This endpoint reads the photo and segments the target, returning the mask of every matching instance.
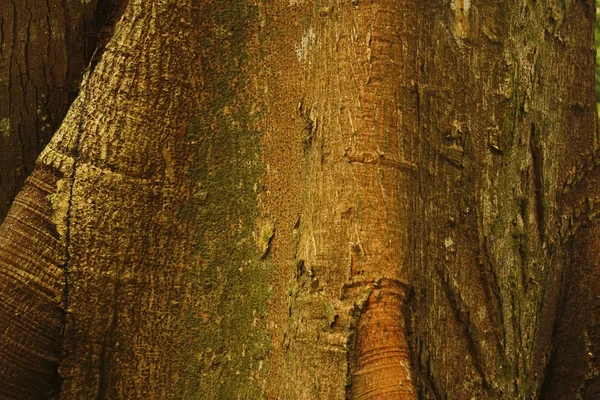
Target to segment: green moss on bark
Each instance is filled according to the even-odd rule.
[[[197,357],[189,373],[201,378],[190,398],[264,398],[264,384],[259,377],[266,368],[266,358],[271,342],[265,326],[265,315],[271,291],[269,279],[273,266],[260,258],[264,254],[256,247],[255,238],[261,234],[257,221],[259,217],[258,198],[262,168],[260,156],[260,133],[257,127],[261,117],[254,106],[258,100],[251,90],[251,57],[246,50],[253,45],[254,29],[259,23],[257,7],[251,7],[240,1],[216,1],[206,5],[202,52],[201,66],[205,71],[205,101],[199,108],[196,116],[189,121],[186,139],[197,150],[194,163],[189,173],[192,184],[190,200],[180,211],[180,216],[196,224],[195,269],[191,275],[192,285],[198,292],[198,310],[190,316],[197,329]]]

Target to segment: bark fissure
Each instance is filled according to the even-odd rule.
[[[401,110],[408,110],[415,102],[415,87],[402,82],[399,75],[406,79],[415,79],[414,38],[414,1],[396,2],[333,5],[327,13],[315,15],[303,29],[307,53],[301,48],[297,61],[309,63],[300,69],[306,74],[306,92],[302,94],[302,108],[310,111],[312,145],[306,155],[308,175],[298,252],[308,271],[314,271],[314,287],[300,285],[301,290],[291,308],[290,330],[292,343],[306,343],[290,347],[289,375],[306,383],[287,395],[296,398],[311,397],[317,392],[324,397],[370,398],[374,396],[413,398],[416,394],[411,377],[405,326],[405,296],[397,296],[366,283],[384,279],[410,285],[408,270],[409,248],[407,225],[409,204],[407,193],[416,176],[417,166],[412,163],[408,146],[417,115],[400,116]],[[338,316],[332,327],[322,327],[319,316],[303,317],[305,309],[320,307],[331,303]],[[303,363],[320,366],[312,373],[295,368]],[[334,287],[349,288],[339,299]],[[376,360],[372,355],[380,348],[385,356]],[[345,357],[333,353],[334,347],[345,351]],[[376,362],[385,368],[374,368]],[[343,346],[330,346],[335,341]],[[325,78],[331,72],[333,79]]]
[[[77,166],[79,157],[79,152],[80,144],[84,129],[84,116],[89,98],[89,80],[93,71],[88,69],[87,74],[86,82],[82,85],[84,94],[79,113],[79,119],[77,125],[77,132],[75,136],[73,148],[71,155],[72,159],[72,165],[69,178],[69,185],[65,218],[64,225],[65,262],[62,267],[64,274],[63,305],[65,316],[62,331],[64,333],[67,322],[66,316],[69,312],[69,264],[71,260],[71,216],[73,205],[73,192],[75,187]]]
[[[3,219],[13,199],[27,176],[31,173],[36,158],[59,125],[78,90],[82,72],[90,57],[95,41],[93,35],[101,25],[94,18],[97,0],[83,2],[76,0],[40,0],[17,2],[10,0],[0,7],[1,32],[3,47],[0,57],[0,120],[2,134],[0,138],[0,176],[3,191],[0,196],[0,219]]]
[[[538,233],[540,242],[545,242],[545,232],[544,232],[546,225],[545,209],[547,202],[545,198],[544,178],[543,173],[544,169],[543,150],[540,141],[540,132],[536,130],[535,123],[531,122],[530,148],[532,160],[532,168],[534,187],[534,198]]]
[[[454,311],[457,319],[463,326],[463,331],[464,337],[468,344],[467,348],[473,360],[476,369],[482,380],[484,389],[490,389],[489,377],[487,371],[483,349],[481,347],[483,337],[480,333],[478,327],[473,322],[471,318],[471,312],[470,308],[462,297],[456,284],[450,274],[449,270],[445,267],[440,267],[438,271],[439,278],[450,305]]]
[[[99,357],[99,372],[97,396],[97,400],[105,400],[107,397],[110,389],[109,385],[111,378],[111,369],[109,366],[112,355],[108,353],[114,351],[115,341],[114,337],[117,332],[119,307],[120,282],[117,280],[114,290],[112,294],[113,300],[113,304],[111,312],[110,323],[102,340],[101,349]]]

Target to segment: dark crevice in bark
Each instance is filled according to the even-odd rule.
[[[552,333],[550,337],[552,338],[550,346],[547,352],[547,361],[544,370],[544,374],[539,391],[539,400],[549,400],[555,398],[554,394],[555,388],[553,383],[560,371],[560,366],[555,362],[556,352],[556,343],[555,338],[559,336],[560,328],[560,323],[565,316],[566,295],[568,291],[569,279],[566,278],[572,274],[571,268],[572,266],[572,257],[567,255],[560,279],[560,287],[558,293],[557,305],[555,311],[554,325],[552,329]],[[574,248],[573,238],[570,238],[563,247],[567,254],[571,253]]]
[[[97,400],[106,400],[109,386],[109,378],[112,370],[109,368],[108,363],[110,356],[109,352],[114,349],[115,334],[117,330],[118,324],[120,281],[118,278],[115,283],[115,286],[113,294],[113,306],[110,325],[108,330],[105,335],[102,344],[99,363],[99,374],[98,393]]]
[[[411,354],[413,354],[413,362],[412,360],[413,372],[417,389],[418,399],[422,399],[441,400],[445,398],[441,393],[443,393],[442,389],[438,387],[436,380],[431,370],[429,355],[425,355],[428,359],[424,360],[423,350],[424,342],[414,338],[413,334],[413,341],[409,342],[411,345]]]
[[[481,277],[482,283],[485,289],[484,292],[490,308],[490,315],[495,316],[496,326],[500,328],[498,333],[502,336],[499,344],[499,354],[505,355],[506,334],[506,330],[502,308],[501,290],[497,273],[490,259],[490,251],[487,242],[484,242],[481,246],[483,250],[482,261],[480,265],[482,268]],[[505,358],[502,362],[506,362]]]
[[[36,159],[60,124],[67,110],[78,95],[83,70],[86,65],[96,65],[114,32],[114,26],[127,6],[128,0],[91,0],[80,4],[73,0],[26,2],[18,2],[11,0],[5,8],[0,11],[0,36],[5,50],[0,53],[0,63],[4,66],[7,79],[3,80],[3,89],[0,93],[0,121],[8,121],[4,135],[0,140],[0,151],[5,161],[0,162],[0,182],[2,189],[0,200],[0,221],[3,219],[25,179],[32,171]],[[39,32],[45,32],[45,36],[40,36]]]
[[[0,163],[0,178],[2,189],[0,200],[0,221],[4,217],[27,176],[32,172],[35,160],[61,122],[68,108],[77,95],[81,73],[95,47],[95,33],[99,26],[93,17],[97,1],[80,2],[65,0],[54,2],[46,0],[19,2],[12,0],[4,7],[0,7],[0,18],[2,22],[0,36],[5,51],[0,52],[0,62],[3,78],[0,93],[0,121],[4,121],[3,135],[0,139],[0,151],[2,155]]]
[[[96,10],[96,19],[100,24],[101,28],[98,33],[95,49],[90,58],[90,69],[94,68],[102,57],[108,43],[112,37],[114,32],[115,26],[123,14],[128,4],[128,0],[99,0],[97,9]]]
[[[68,321],[70,281],[69,272],[71,257],[70,251],[73,192],[76,180],[76,176],[81,138],[83,134],[84,117],[88,105],[89,95],[89,83],[93,73],[94,68],[97,64],[104,49],[114,30],[114,25],[124,10],[127,1],[110,0],[99,1],[96,16],[99,20],[104,20],[104,25],[99,36],[102,40],[97,41],[97,47],[90,60],[87,72],[87,78],[84,74],[85,83],[82,86],[84,93],[79,118],[76,137],[72,155],[73,159],[73,164],[70,177],[67,214],[65,224],[65,262],[63,266],[64,274],[63,304],[64,312],[64,318],[61,333],[64,337]],[[107,382],[101,378],[106,375],[105,368],[101,368],[99,395],[99,399],[105,397],[100,397],[100,393],[106,393]],[[104,365],[104,357],[99,361]],[[103,346],[102,355],[106,352]]]
[[[544,243],[545,237],[544,231],[545,227],[545,210],[543,205],[547,203],[545,196],[543,177],[544,166],[543,163],[543,151],[540,142],[540,133],[536,131],[535,123],[531,122],[530,150],[531,150],[534,184],[535,189],[534,198],[536,211],[537,227],[540,241]]]
[[[454,279],[450,275],[449,269],[445,266],[437,269],[438,275],[440,279],[442,288],[455,315],[456,320],[462,326],[465,338],[467,342],[467,348],[475,369],[481,378],[484,389],[488,390],[491,387],[486,373],[484,353],[480,346],[482,337],[478,332],[479,330],[472,320],[470,307],[466,303],[459,292],[459,288],[450,280]]]
[[[432,373],[429,366],[429,356],[424,354],[423,346],[425,345],[423,341],[419,340],[415,332],[415,319],[417,318],[416,305],[416,294],[413,288],[409,292],[405,307],[405,321],[407,342],[409,346],[410,362],[411,369],[414,376],[418,399],[443,400],[439,390],[436,386]],[[427,360],[424,359],[426,356]]]
[[[69,292],[70,288],[69,271],[71,256],[70,250],[71,232],[71,223],[73,203],[73,193],[76,177],[76,169],[78,160],[80,144],[83,131],[84,117],[89,97],[89,83],[92,72],[88,70],[88,75],[84,87],[84,98],[82,102],[79,118],[77,132],[73,152],[72,151],[73,163],[69,180],[69,185],[68,206],[66,211],[65,228],[65,261],[62,267],[64,272],[63,303],[64,314],[63,325],[60,334],[64,337],[68,321],[69,303]],[[62,361],[62,353],[59,362]]]

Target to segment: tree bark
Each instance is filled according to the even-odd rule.
[[[552,328],[557,310],[560,282],[571,279],[567,232],[562,235],[572,203],[560,201],[569,170],[583,157],[582,150],[598,147],[592,71],[594,53],[592,31],[595,13],[591,2],[572,3],[564,9],[561,2],[491,4],[470,8],[457,2],[455,8],[423,7],[423,52],[425,60],[419,81],[423,88],[420,94],[421,140],[419,160],[424,161],[419,186],[421,193],[417,200],[418,242],[416,254],[424,255],[417,263],[413,312],[414,347],[426,398],[452,397],[463,398],[466,391],[483,398],[537,398],[550,355]],[[566,398],[551,392],[550,398]]]
[[[146,392],[162,398],[172,388],[161,386],[156,376],[137,366],[143,362],[151,368],[162,358],[173,360],[173,346],[165,345],[161,336],[177,338],[176,334],[165,334],[173,327],[164,320],[168,307],[176,308],[176,301],[153,291],[151,282],[164,282],[176,300],[185,286],[176,291],[170,284],[178,281],[182,272],[181,249],[189,246],[177,236],[186,226],[172,223],[182,189],[181,180],[186,159],[175,159],[174,154],[182,155],[186,107],[195,86],[181,83],[190,80],[194,54],[164,42],[189,39],[189,34],[178,29],[173,36],[163,36],[161,41],[143,39],[176,18],[178,22],[186,16],[166,4],[146,5],[133,4],[122,20],[119,31],[52,140],[38,160],[36,170],[17,199],[5,224],[3,293],[9,301],[2,307],[5,343],[15,343],[14,347],[3,346],[1,374],[7,398],[44,398],[56,383],[56,366],[62,382],[60,398],[87,398],[102,397],[143,398]],[[146,287],[143,292],[151,299],[142,307],[121,300]],[[170,116],[179,121],[155,131],[156,118],[166,121]],[[140,334],[120,336],[122,327],[138,325]],[[163,379],[173,379],[168,362],[163,362]],[[134,369],[146,378],[140,381],[122,371]],[[132,357],[115,356],[121,344]],[[137,340],[141,342],[144,353],[135,350]],[[132,236],[126,228],[136,227],[137,236]],[[171,268],[179,264],[179,277]],[[151,129],[155,134],[144,135],[144,129]],[[19,364],[7,361],[16,357],[21,360]],[[163,77],[164,71],[169,71],[170,78]],[[155,274],[146,273],[149,267]]]
[[[410,253],[409,228],[410,201],[408,193],[414,190],[416,167],[410,151],[417,125],[416,96],[411,80],[416,76],[416,1],[383,1],[355,6],[350,2],[322,6],[297,35],[296,60],[291,61],[304,70],[303,88],[297,96],[297,115],[304,126],[304,144],[306,171],[302,209],[298,229],[298,246],[295,256],[298,271],[291,283],[291,312],[287,335],[291,343],[288,353],[288,380],[295,383],[285,397],[294,398],[415,398],[405,327],[405,304],[410,292],[408,257]],[[313,4],[298,5],[304,14],[309,14]],[[279,208],[271,211],[279,216],[289,211]]]
[[[33,169],[35,160],[57,129],[78,92],[82,75],[97,45],[102,47],[110,34],[109,30],[100,30],[105,25],[110,26],[112,17],[122,1],[113,0],[65,1],[52,0],[46,1],[33,0],[7,1],[0,3],[0,36],[3,44],[0,53],[0,184],[0,222],[4,218],[14,198]]]
[[[100,60],[92,65],[78,96],[0,228],[0,341],[0,397],[41,399],[55,392],[60,399],[206,398],[381,399],[593,399],[600,388],[596,355],[600,337],[596,322],[598,258],[596,213],[599,151],[594,87],[593,2],[533,1],[291,1],[286,2],[130,0]]]

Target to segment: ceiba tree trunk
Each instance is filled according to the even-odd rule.
[[[65,1],[53,0],[44,1],[36,0],[5,0],[0,5],[0,34],[2,45],[0,52],[0,188],[0,222],[4,218],[14,198],[33,169],[35,161],[62,121],[71,103],[77,95],[82,75],[97,45],[102,47],[106,35],[100,32],[100,28],[107,18],[109,5],[116,0],[69,0]]]
[[[85,75],[80,92],[0,228],[0,333],[0,396],[8,399],[237,398],[344,399],[539,399],[596,398],[600,392],[597,354],[600,338],[595,315],[598,303],[598,173],[599,155],[594,86],[594,4],[590,1],[318,1],[291,0],[287,2],[130,0],[100,60]]]

